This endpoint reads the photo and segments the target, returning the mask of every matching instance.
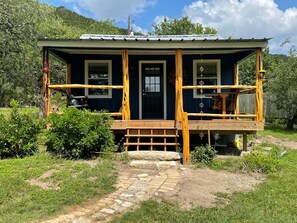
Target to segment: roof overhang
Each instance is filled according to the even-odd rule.
[[[44,39],[38,41],[38,46],[42,47],[57,48],[63,48],[98,49],[120,49],[149,50],[171,50],[180,49],[184,50],[186,49],[191,50],[214,49],[242,49],[263,48],[267,47],[268,43],[268,39],[234,40],[204,40],[182,41],[136,41],[114,40],[60,40]]]

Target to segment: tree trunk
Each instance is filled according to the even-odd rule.
[[[287,119],[287,124],[286,129],[291,130],[295,129],[294,128],[294,125],[297,119],[297,115],[294,115],[294,116]]]

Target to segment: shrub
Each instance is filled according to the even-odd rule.
[[[269,147],[260,146],[253,149],[250,154],[246,154],[243,159],[242,165],[242,169],[255,172],[266,173],[274,172],[278,170],[280,162],[279,158],[281,157],[281,149],[274,145],[272,145]]]
[[[90,158],[98,156],[102,152],[113,150],[115,149],[114,142],[114,136],[110,128],[112,119],[106,114],[102,113],[98,113],[95,115],[86,110],[81,110],[74,108],[67,108],[63,114],[59,115],[54,113],[50,115],[49,120],[50,128],[47,135],[47,141],[46,143],[47,149],[50,153],[67,158],[77,159],[82,158]]]
[[[18,105],[16,101],[11,102],[12,109],[10,113],[7,117],[1,116],[0,119],[0,158],[20,157],[24,157],[29,155],[33,155],[38,149],[37,142],[37,137],[43,125],[43,119],[37,119],[37,114],[31,113],[29,111],[20,113],[19,110]]]
[[[191,152],[191,162],[194,163],[201,163],[208,164],[212,162],[216,155],[216,152],[214,148],[208,145],[204,146],[196,146],[194,150],[194,151]]]

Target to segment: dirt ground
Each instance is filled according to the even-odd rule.
[[[295,141],[284,140],[276,138],[272,136],[260,136],[258,140],[261,142],[267,142],[272,143],[277,145],[281,145],[285,147],[291,149],[295,149],[293,150],[297,149],[297,142]]]
[[[189,168],[182,172],[180,180],[175,190],[164,194],[163,199],[170,202],[177,204],[184,209],[189,209],[196,206],[212,207],[219,204],[221,205],[229,203],[226,198],[218,197],[216,193],[225,193],[230,194],[234,192],[246,192],[252,190],[257,184],[261,182],[265,179],[263,175],[257,174],[246,174],[232,173],[225,171],[214,171],[207,168],[200,169],[194,168]]]

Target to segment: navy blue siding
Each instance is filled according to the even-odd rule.
[[[145,55],[141,56],[131,55],[129,59],[130,89],[130,99],[131,119],[139,119],[139,61],[143,61],[148,60],[152,61],[156,60],[157,61],[161,60],[166,61],[166,81],[167,85],[166,89],[167,101],[167,119],[174,119],[175,105],[175,92],[174,85],[168,82],[168,76],[171,70],[175,69],[175,55]],[[75,55],[71,57],[72,73],[71,83],[75,83],[84,84],[84,66],[85,60],[112,60],[112,85],[122,85],[122,60],[121,55]],[[221,85],[233,84],[233,69],[234,63],[239,59],[232,55],[203,55],[203,59],[221,59]],[[122,90],[112,90],[112,98],[108,99],[89,99],[90,108],[98,110],[105,109],[111,112],[118,112],[121,106],[122,100]],[[193,90],[184,90],[184,110],[187,112],[199,112],[200,110],[199,106],[200,100],[199,98],[193,98]],[[187,81],[184,85],[193,85],[193,60],[198,60],[202,57],[199,55],[183,55],[183,66],[186,70],[188,74]],[[202,99],[205,106],[203,110],[207,112],[209,108],[210,99]],[[76,95],[84,95],[84,89],[73,89],[72,92]]]

